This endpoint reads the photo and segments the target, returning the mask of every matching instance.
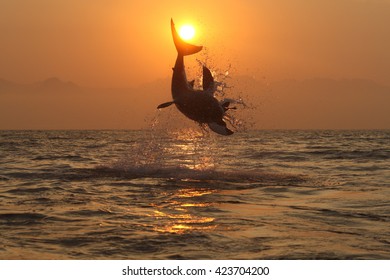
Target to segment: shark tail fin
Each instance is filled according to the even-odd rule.
[[[182,39],[180,37],[176,30],[175,25],[172,19],[171,20],[171,27],[173,40],[178,53],[181,55],[185,56],[194,54],[202,50],[203,47],[201,46],[197,46],[190,44],[186,42]]]

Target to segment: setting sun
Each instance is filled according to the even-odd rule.
[[[181,38],[185,40],[189,40],[193,38],[195,34],[195,30],[193,26],[191,25],[183,25],[180,29],[179,33]]]

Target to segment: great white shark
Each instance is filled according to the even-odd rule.
[[[210,71],[207,67],[203,66],[203,90],[197,90],[193,88],[193,82],[188,82],[186,75],[184,63],[184,56],[192,55],[201,51],[203,47],[190,44],[181,39],[176,30],[173,20],[171,18],[171,28],[173,40],[177,51],[177,57],[173,71],[171,86],[171,89],[173,101],[168,102],[161,104],[156,108],[160,109],[175,104],[178,110],[190,119],[195,121],[202,125],[207,124],[212,131],[222,135],[230,135],[234,133],[227,127],[223,118],[231,100],[226,99],[226,100],[220,102],[214,97],[215,85],[213,77]]]

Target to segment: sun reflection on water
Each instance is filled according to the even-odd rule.
[[[197,197],[211,194],[216,192],[216,190],[204,188],[194,189],[196,188],[192,188],[190,189],[183,189],[178,191],[178,197]]]
[[[205,135],[206,132],[202,130],[201,131],[192,129],[180,129],[182,130],[170,132],[170,136],[175,140],[170,146],[166,148],[166,151],[178,161],[180,166],[193,170],[197,170],[201,171],[212,170],[216,168],[218,156],[218,151],[215,140],[211,137]]]
[[[181,234],[195,232],[209,231],[215,229],[216,225],[214,224],[215,218],[208,216],[207,213],[206,208],[212,206],[212,203],[200,201],[191,201],[192,198],[196,199],[213,194],[216,191],[204,188],[199,189],[191,188],[187,189],[180,189],[172,195],[169,202],[156,205],[152,205],[156,208],[151,215],[156,221],[154,228],[156,232]]]

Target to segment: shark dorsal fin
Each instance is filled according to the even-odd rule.
[[[214,88],[214,79],[212,75],[210,70],[205,66],[203,66],[203,89],[204,91],[209,90]]]

